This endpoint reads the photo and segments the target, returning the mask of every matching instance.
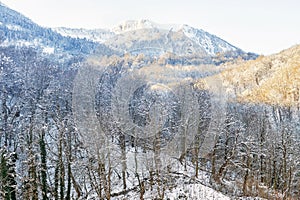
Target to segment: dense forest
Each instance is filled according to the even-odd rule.
[[[168,56],[155,60],[148,60],[142,55],[113,56],[107,57],[94,56],[87,59],[75,57],[63,63],[53,59],[43,57],[32,48],[10,46],[0,48],[0,183],[0,199],[86,199],[165,199],[177,186],[198,184],[207,186],[232,198],[247,196],[269,199],[298,199],[300,186],[299,146],[299,107],[246,102],[231,99],[222,92],[222,98],[208,88],[209,84],[203,80],[208,77],[214,77],[222,69],[212,70],[212,66],[193,68],[189,65],[171,64]],[[192,194],[188,192],[178,192],[177,197],[188,199]]]

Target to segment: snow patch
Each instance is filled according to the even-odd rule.
[[[20,26],[16,25],[7,24],[6,27],[11,30],[17,31],[21,31],[24,29]]]
[[[6,39],[6,40],[3,41],[0,45],[0,46],[5,47],[12,46],[12,45],[21,47],[25,46],[29,47],[30,46],[34,46],[34,43],[33,42],[29,42],[24,40],[20,40],[10,41]]]
[[[44,47],[43,49],[43,53],[49,54],[53,54],[55,49],[56,48],[50,47]]]

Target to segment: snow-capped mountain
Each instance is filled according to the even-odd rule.
[[[183,32],[186,37],[205,49],[206,53],[211,55],[215,55],[216,53],[220,53],[228,51],[235,51],[239,49],[218,37],[207,32],[201,29],[194,28],[188,25],[184,24],[159,24],[148,20],[142,19],[144,20],[136,20],[138,21],[132,20],[126,21],[118,25],[111,30],[117,34],[123,34],[127,32],[139,30],[144,29],[153,29],[164,30],[170,32]]]
[[[156,53],[162,54],[160,53],[170,52],[181,55],[198,54],[210,56],[214,56],[219,53],[232,52],[236,52],[243,53],[240,49],[234,46],[218,37],[207,32],[201,29],[194,28],[188,25],[172,24],[161,24],[153,22],[149,20],[141,19],[143,20],[131,20],[125,21],[114,27],[111,30],[99,29],[94,30],[78,29],[58,28],[52,29],[60,34],[76,38],[83,38],[94,41],[104,43],[117,51],[143,53],[146,48],[157,49]]]

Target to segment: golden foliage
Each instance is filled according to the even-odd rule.
[[[233,95],[237,97],[238,101],[243,101],[257,103],[263,103],[286,106],[299,106],[300,100],[299,96],[300,84],[300,45],[298,45],[274,55],[268,56],[259,56],[256,60],[227,66],[227,69],[222,72],[223,82],[226,87]]]

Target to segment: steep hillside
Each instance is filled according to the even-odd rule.
[[[270,56],[261,56],[255,60],[229,66],[222,74],[224,81],[224,85],[228,88],[228,92],[236,96],[240,101],[244,101],[258,103],[264,103],[278,105],[283,105],[287,106],[292,105],[299,105],[300,101],[299,95],[300,81],[300,45],[298,45]]]

